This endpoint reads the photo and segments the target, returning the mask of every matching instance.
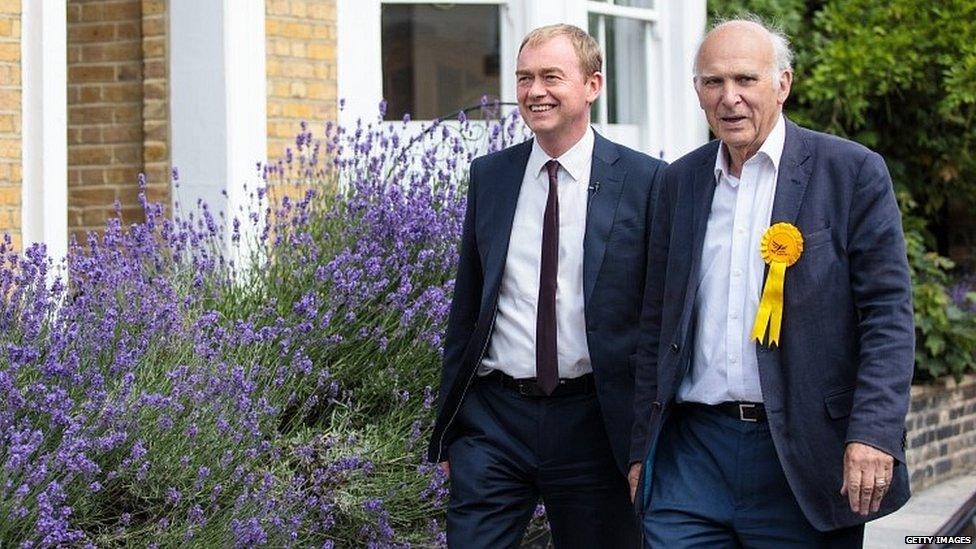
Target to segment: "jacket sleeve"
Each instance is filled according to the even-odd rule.
[[[652,192],[655,198],[646,260],[645,281],[637,349],[634,357],[635,379],[634,418],[629,459],[630,463],[641,462],[645,459],[652,426],[650,422],[654,404],[657,398],[657,362],[663,311],[663,302],[671,226],[672,178],[668,176],[670,169],[658,169]]]
[[[847,442],[861,442],[882,450],[901,462],[905,461],[903,444],[904,422],[910,399],[910,387],[914,366],[915,334],[913,317],[912,288],[900,214],[895,198],[890,177],[883,159],[871,151],[863,160],[857,176],[852,196],[848,240],[851,289],[858,315],[859,349],[856,389],[847,432]]]

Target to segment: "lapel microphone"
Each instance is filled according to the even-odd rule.
[[[590,185],[588,189],[590,193],[595,194],[599,191],[600,187],[600,183],[601,182],[597,181]]]

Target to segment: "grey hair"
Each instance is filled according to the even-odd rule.
[[[749,13],[731,18],[719,19],[712,24],[708,31],[699,43],[694,60],[693,74],[696,81],[699,75],[698,51],[707,36],[718,27],[731,23],[752,23],[758,25],[766,31],[773,47],[774,53],[773,79],[774,83],[784,71],[792,71],[793,52],[790,46],[789,38],[779,27],[766,22],[757,15]]]

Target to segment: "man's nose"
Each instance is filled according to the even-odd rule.
[[[723,85],[721,100],[724,106],[729,106],[729,107],[737,105],[741,100],[741,95],[737,87],[734,83]]]
[[[541,79],[533,79],[528,91],[530,97],[540,97],[545,96],[547,92],[543,84]]]

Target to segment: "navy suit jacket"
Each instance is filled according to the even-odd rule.
[[[771,434],[790,487],[808,520],[819,530],[830,530],[866,521],[851,511],[846,497],[840,495],[845,444],[857,440],[887,452],[896,460],[893,481],[876,517],[894,511],[909,498],[904,450],[904,421],[908,408],[915,349],[911,285],[901,222],[889,174],[881,156],[856,143],[805,129],[788,121],[770,224],[787,221],[799,229],[804,239],[801,259],[786,270],[784,315],[779,347],[757,344],[759,376]],[[693,356],[697,283],[704,237],[715,187],[714,168],[719,142],[714,141],[676,161],[667,169],[654,217],[637,366],[636,415],[630,461],[643,462],[649,455]]]
[[[587,340],[597,393],[611,446],[621,472],[626,470],[633,416],[633,354],[636,348],[654,190],[665,163],[612,142],[596,134],[592,159],[590,192],[584,240],[583,283]],[[489,343],[497,307],[500,283],[505,265],[515,210],[533,141],[526,142],[474,160],[471,165],[468,194],[457,275],[445,342],[437,417],[429,447],[428,458],[436,462],[448,459],[448,447],[458,434],[454,420]]]

